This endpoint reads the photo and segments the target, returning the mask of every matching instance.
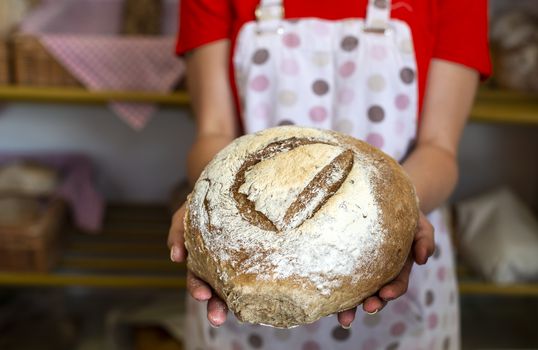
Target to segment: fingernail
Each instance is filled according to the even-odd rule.
[[[215,317],[211,315],[208,315],[208,319],[209,323],[212,328],[218,328],[222,325],[217,325],[213,323],[215,321]]]
[[[179,262],[180,256],[180,251],[178,247],[176,246],[172,246],[170,253],[170,258],[172,262]]]
[[[378,313],[379,309],[377,309],[373,312],[367,312],[367,314],[372,315],[374,315]]]
[[[348,324],[350,325],[344,326],[346,325],[341,325],[342,328],[346,330],[350,329],[351,328],[351,324],[353,323]]]

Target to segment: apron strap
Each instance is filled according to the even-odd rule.
[[[256,20],[258,24],[257,29],[258,34],[279,32],[281,28],[281,22],[284,18],[284,11],[283,0],[261,0],[255,11]]]
[[[255,16],[258,21],[273,20],[280,20],[284,18],[284,9],[283,0],[260,0],[260,1],[256,9]]]
[[[258,25],[258,31],[259,33],[279,31],[280,26],[280,22],[284,17],[285,12],[284,9],[283,0],[260,0],[260,2],[256,9],[255,14]],[[368,4],[366,14],[366,24],[365,31],[383,34],[389,28],[389,24],[391,12],[391,0],[368,0]]]
[[[391,0],[369,0],[366,15],[366,26],[365,31],[383,34],[389,27],[391,11]]]

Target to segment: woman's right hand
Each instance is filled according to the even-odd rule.
[[[220,299],[207,283],[197,277],[189,270],[187,270],[187,288],[191,296],[199,302],[207,301],[207,318],[212,325],[217,327],[223,324],[226,319],[228,310],[224,301]],[[176,212],[173,217],[168,237],[168,246],[170,250],[170,257],[172,261],[176,263],[185,262],[187,257],[187,252],[184,243],[184,228],[185,202]]]

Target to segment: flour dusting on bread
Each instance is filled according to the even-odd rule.
[[[316,317],[315,313],[327,313],[321,306],[309,305],[313,314],[296,303],[304,295],[318,295],[340,308],[348,304],[338,301],[336,292],[345,284],[359,284],[366,280],[380,284],[379,262],[384,251],[381,247],[393,238],[386,228],[378,185],[384,182],[379,171],[379,154],[371,154],[357,148],[355,144],[343,142],[336,133],[313,129],[294,127],[280,127],[241,137],[218,154],[203,171],[189,200],[186,239],[190,264],[202,278],[215,278],[213,287],[220,286],[219,294],[229,302],[232,310],[244,316],[257,298],[271,299],[270,294],[256,289],[255,284],[272,286],[276,298],[267,310],[252,312],[272,319],[259,318],[253,321],[288,327],[296,322],[310,322]],[[239,205],[236,196],[244,196],[250,206]],[[410,246],[410,239],[404,236],[404,250]],[[403,250],[396,260],[401,260],[408,253]],[[355,303],[365,296],[355,293]],[[271,152],[263,153],[267,147],[271,147]],[[288,290],[295,284],[298,290]],[[387,268],[394,270],[392,261]],[[270,221],[270,226],[261,222]]]

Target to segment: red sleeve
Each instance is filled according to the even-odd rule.
[[[438,10],[437,35],[433,52],[433,57],[455,62],[477,70],[481,74],[482,80],[491,75],[491,63],[489,54],[488,35],[488,17],[487,0],[438,0]]]
[[[180,11],[179,32],[176,49],[177,54],[183,54],[188,51],[208,43],[222,39],[229,38],[231,35],[232,22],[230,1],[224,0],[180,0]]]

